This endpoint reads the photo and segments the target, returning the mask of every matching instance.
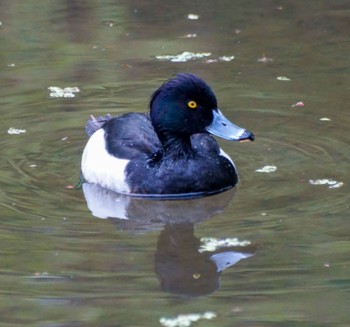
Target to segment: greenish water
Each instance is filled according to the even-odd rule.
[[[0,326],[161,326],[159,319],[184,314],[214,312],[216,317],[209,321],[204,318],[192,324],[202,326],[349,326],[350,278],[349,170],[350,150],[350,117],[348,113],[350,84],[349,37],[350,7],[348,1],[265,1],[263,5],[254,1],[161,1],[145,2],[135,1],[1,1],[0,6],[0,152]],[[73,189],[79,179],[80,156],[87,139],[83,128],[90,114],[121,113],[132,111],[146,111],[149,97],[161,82],[178,72],[193,72],[204,78],[215,90],[222,111],[234,122],[253,131],[256,136],[255,143],[234,144],[220,140],[223,149],[234,158],[241,180],[236,192],[191,202],[137,202],[94,192],[93,204],[102,199],[104,209],[117,203],[126,204],[129,219],[97,219],[98,211],[90,212],[83,190]],[[250,245],[230,245],[215,252],[253,254],[220,271],[209,250],[199,251],[202,238],[249,240]],[[185,51],[196,53],[212,53],[209,57],[182,62],[160,61],[155,56],[177,55]],[[79,87],[73,98],[52,98],[48,87]],[[255,171],[269,165],[278,168],[269,174]],[[26,131],[19,134],[9,134],[10,127]],[[189,14],[197,14],[199,19],[189,19]],[[235,58],[230,61],[221,60],[222,56]],[[305,106],[292,106],[301,101]],[[312,185],[323,180],[325,185]]]

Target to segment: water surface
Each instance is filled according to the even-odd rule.
[[[1,241],[0,298],[1,326],[161,326],[160,319],[184,314],[212,312],[216,315],[209,321],[204,318],[195,323],[200,326],[348,326],[350,293],[349,191],[350,121],[348,112],[349,86],[349,25],[350,7],[348,1],[266,1],[263,6],[253,1],[154,1],[150,3],[135,1],[2,1],[0,5],[0,82],[1,140],[0,183]],[[240,177],[240,183],[235,192],[197,202],[178,204],[127,202],[128,219],[103,219],[106,215],[90,211],[83,192],[74,188],[79,179],[80,156],[87,139],[83,127],[90,114],[118,114],[130,111],[146,111],[149,97],[161,82],[179,72],[192,72],[204,78],[215,90],[222,111],[234,122],[253,131],[256,136],[255,143],[236,144],[219,140],[225,151],[234,158]],[[201,250],[201,238],[208,238],[250,241],[215,250]],[[211,53],[207,57],[181,62],[158,60],[156,56],[177,55],[185,51],[196,54]],[[73,98],[51,97],[48,87],[79,87]],[[227,256],[231,264],[224,268],[221,261],[213,254],[239,253],[243,257],[235,263],[232,254]],[[278,169],[270,173],[256,172],[267,165]],[[108,201],[104,194],[102,208],[106,208]],[[9,134],[11,126],[21,134]],[[119,203],[112,196],[110,204]]]

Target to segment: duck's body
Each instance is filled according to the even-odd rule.
[[[230,139],[253,139],[253,135],[249,132],[233,125],[237,130],[235,135],[223,135],[229,121],[220,121],[218,131],[214,125],[213,121],[222,119],[221,113],[217,108],[215,96],[205,82],[190,74],[182,74],[162,85],[153,95],[150,106],[152,110],[150,114],[129,113],[115,118],[108,116],[102,127],[92,134],[84,150],[82,161],[82,173],[85,180],[90,183],[94,183],[119,193],[141,196],[160,196],[171,197],[203,195],[217,193],[235,186],[238,180],[235,167],[231,159],[222,151],[213,137],[209,135],[208,131]],[[89,122],[88,128],[91,134],[91,125],[97,121]]]

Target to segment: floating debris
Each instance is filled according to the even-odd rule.
[[[206,252],[204,251],[211,252],[218,250],[216,249],[223,248],[237,246],[246,246],[251,244],[251,242],[246,240],[240,241],[239,239],[235,238],[215,239],[217,238],[201,238],[202,245],[200,247],[198,251],[199,252]]]
[[[324,118],[320,118],[320,121],[331,121],[331,119],[326,117],[322,117]]]
[[[103,21],[102,24],[103,25],[107,27],[113,27],[117,24],[113,21],[111,20],[105,20],[107,21]]]
[[[343,182],[339,182],[333,185],[330,185],[329,188],[331,189],[335,188],[339,188],[343,186],[345,184]]]
[[[304,107],[305,106],[303,102],[301,101],[300,101],[292,105],[290,106],[292,107]]]
[[[190,13],[191,14],[188,14],[187,18],[190,20],[198,20],[199,19],[199,15]]]
[[[315,180],[309,180],[309,183],[312,185],[328,185],[328,188],[332,189],[333,188],[339,188],[343,186],[344,184],[343,182],[339,182],[335,180],[329,179],[317,179]]]
[[[14,63],[10,63],[6,65],[11,68],[12,68],[16,66],[16,64]]]
[[[184,35],[183,34],[182,38],[196,38],[197,36],[197,34],[195,33],[190,34],[192,33]]]
[[[219,61],[223,61],[228,62],[232,61],[235,57],[233,56],[221,56],[220,58],[219,56]]]
[[[156,59],[161,60],[168,60],[172,62],[186,62],[190,60],[199,59],[211,56],[211,53],[195,53],[187,51],[184,51],[183,53],[176,55],[166,55],[156,56]]]
[[[162,316],[159,320],[160,324],[166,327],[187,327],[191,326],[192,323],[197,321],[201,319],[205,319],[210,320],[218,316],[213,312],[208,311],[201,314],[196,313],[192,314],[181,314],[175,317],[167,318]]]
[[[216,63],[220,61],[227,62],[229,62],[233,60],[234,58],[234,56],[222,56],[217,59],[214,58],[210,59],[206,59],[204,62],[207,64]]]
[[[274,61],[272,60],[274,59],[264,56],[260,58],[259,57],[257,61],[261,63],[266,63]]]
[[[279,76],[278,75],[277,80],[282,81],[291,81],[291,79],[285,76]]]
[[[173,62],[186,62],[191,60],[200,59],[206,58],[211,56],[212,54],[208,52],[206,53],[195,53],[187,51],[184,51],[184,52],[177,55],[164,55],[156,56],[156,59],[161,60],[167,60]],[[220,61],[224,62],[228,62],[232,61],[236,57],[232,56],[228,56],[224,55],[226,56],[221,56],[217,58],[211,58],[205,59],[204,63],[208,64],[211,63],[215,63]],[[191,37],[195,37],[196,35],[195,36],[191,36]]]
[[[217,63],[218,61],[218,59],[207,59],[203,62],[206,64]]]
[[[77,87],[68,87],[62,88],[54,86],[47,87],[50,92],[49,96],[53,98],[73,98],[77,95],[75,93],[81,92],[79,91],[81,90]]]
[[[267,165],[261,168],[256,170],[256,172],[265,173],[272,173],[276,171],[277,169],[277,167],[275,166],[269,165]]]
[[[17,135],[21,134],[26,133],[26,130],[24,129],[15,129],[17,128],[10,127],[7,132],[7,133],[12,135],[15,134],[13,135]]]

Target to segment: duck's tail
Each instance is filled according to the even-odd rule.
[[[93,134],[99,129],[108,121],[113,118],[112,117],[110,114],[108,114],[104,116],[98,116],[96,119],[92,114],[86,124],[85,129],[86,132],[89,137]]]

